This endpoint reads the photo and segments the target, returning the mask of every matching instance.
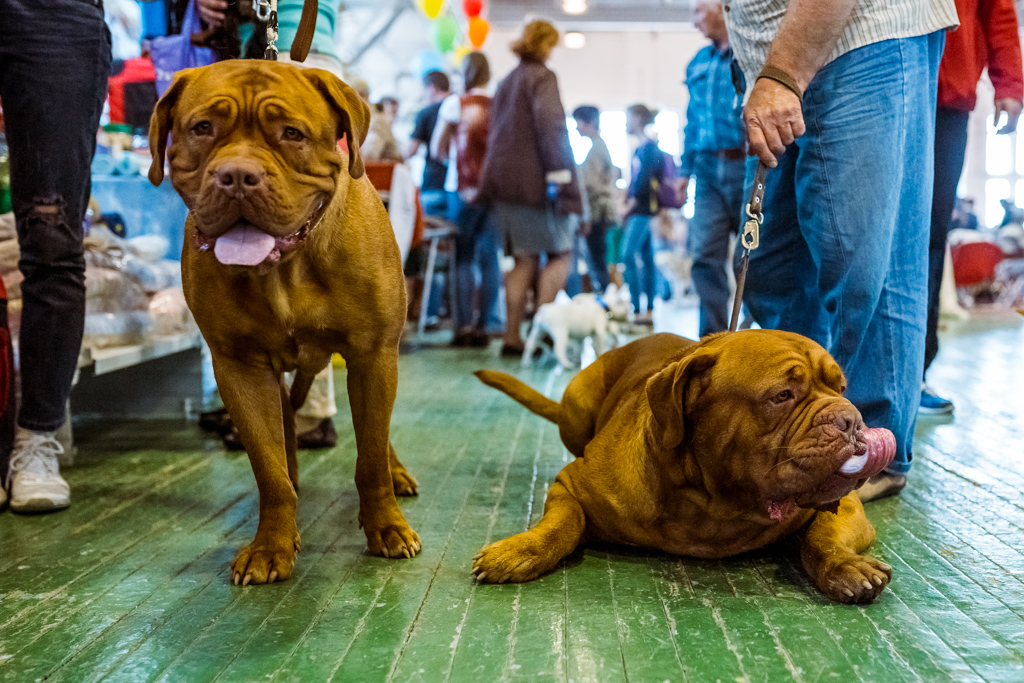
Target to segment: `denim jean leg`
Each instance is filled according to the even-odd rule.
[[[448,213],[447,207],[448,199],[448,193],[443,190],[428,190],[420,192],[420,201],[424,214],[430,216],[447,217]]]
[[[457,194],[452,193],[456,199],[449,199],[449,208],[454,214],[458,232],[455,238],[455,262],[456,284],[455,329],[458,331],[473,325],[475,296],[477,291],[476,256],[477,236],[482,230],[487,218],[487,210],[480,205],[460,200]]]
[[[501,282],[501,274],[497,243],[494,234],[494,229],[489,216],[485,211],[482,220],[478,223],[480,231],[477,235],[475,260],[480,273],[480,287],[479,291],[480,313],[477,323],[477,328],[485,331],[492,324],[496,330],[504,327],[504,322],[500,320],[494,320],[498,305]]]
[[[944,266],[946,244],[956,197],[956,190],[964,163],[969,112],[940,107],[936,111],[933,196],[931,214],[929,253],[929,280],[928,313],[924,365],[925,373],[937,354],[939,347],[937,333],[938,325],[940,292]]]
[[[817,291],[817,269],[807,244],[798,227],[794,176],[798,149],[792,144],[779,159],[778,167],[768,170],[765,177],[764,221],[760,228],[760,246],[751,252],[743,300],[752,317],[762,328],[787,330],[804,335],[828,347],[828,329]],[[758,163],[756,156],[747,160],[743,197],[749,197]],[[738,268],[743,251],[739,246],[734,254],[734,267]]]
[[[641,314],[641,290],[647,294],[648,309],[653,308],[654,286],[654,273],[653,248],[650,231],[651,225],[651,216],[634,215],[628,219],[623,239],[622,260],[625,266],[624,280],[629,285],[634,311]],[[641,284],[641,267],[643,271],[643,281]]]
[[[585,258],[589,260],[587,244],[582,236],[576,235],[573,240],[574,248],[570,258],[569,268],[566,279],[564,289],[567,295],[571,297],[582,292],[582,276],[580,272],[579,262],[581,258]]]
[[[700,316],[699,333],[701,337],[712,333],[724,331],[728,328],[729,286],[727,271],[729,244],[732,236],[738,229],[744,170],[742,161],[725,161],[712,154],[698,152],[695,170],[696,189],[694,199],[694,213],[687,238],[687,249],[693,260],[691,272],[695,288],[700,298]]]
[[[610,281],[607,259],[607,233],[609,225],[607,221],[594,221],[591,226],[591,230],[586,239],[587,246],[589,253],[589,262],[591,269],[591,277],[595,290],[602,293],[606,290]]]
[[[888,427],[897,439],[897,456],[889,471],[901,473],[909,470],[924,353],[927,289],[927,250],[933,176],[934,106],[942,33],[885,41],[853,50],[822,69],[809,87],[803,108],[808,132],[796,143],[800,149],[796,172],[800,227],[818,267],[818,289],[828,317],[831,341],[827,348],[848,376],[847,397],[857,406],[869,427]]]
[[[62,424],[81,345],[85,308],[85,288],[82,223],[90,191],[90,165],[110,68],[110,39],[101,4],[80,0],[0,0],[0,97],[4,105],[11,159],[11,190],[21,254],[23,310],[19,344],[23,396],[18,423],[26,429],[54,431]]]

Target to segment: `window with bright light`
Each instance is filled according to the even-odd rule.
[[[633,150],[631,141],[626,131],[626,115],[624,111],[605,111],[600,114],[599,125],[600,135],[607,145],[613,164],[620,169],[623,178],[618,182],[620,189],[628,186],[631,157]],[[680,125],[680,116],[677,112],[665,111],[657,115],[651,130],[658,142],[661,149],[678,159],[682,151],[682,143]],[[582,164],[592,145],[589,139],[579,134],[574,119],[568,116],[567,121],[571,147],[577,164]],[[692,199],[688,204],[690,217],[692,215]]]
[[[1009,135],[997,135],[992,116],[988,116],[986,122],[985,159],[985,170],[989,178],[985,181],[983,215],[979,218],[981,223],[989,228],[998,226],[1004,218],[1005,211],[1000,203],[1000,199],[1012,199],[1018,207],[1024,207],[1024,138],[1016,133]]]

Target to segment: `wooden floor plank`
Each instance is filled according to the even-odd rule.
[[[391,437],[400,456],[422,485],[419,499],[400,503],[425,546],[419,558],[398,562],[365,556],[365,539],[355,523],[354,450],[343,372],[339,371],[338,449],[300,454],[304,485],[298,514],[305,546],[292,579],[277,586],[240,589],[227,584],[226,564],[255,531],[256,495],[246,455],[222,452],[218,441],[181,422],[86,424],[77,433],[82,453],[67,473],[75,499],[68,512],[42,516],[0,515],[0,681],[297,681],[656,681],[885,681],[934,683],[1024,680],[1024,470],[1021,466],[1024,404],[1024,329],[1018,321],[957,324],[943,334],[943,350],[929,374],[930,383],[957,403],[953,419],[920,419],[915,440],[915,464],[903,495],[866,506],[879,537],[870,553],[894,566],[893,585],[869,606],[834,605],[814,587],[802,569],[795,542],[724,562],[708,562],[613,546],[579,549],[548,576],[520,586],[475,585],[469,573],[473,556],[484,544],[524,530],[539,520],[548,486],[570,458],[558,440],[557,428],[483,385],[469,373],[481,367],[503,369],[557,398],[573,375],[497,359],[497,350],[407,349],[400,361],[401,382]]]

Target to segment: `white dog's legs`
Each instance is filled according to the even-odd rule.
[[[533,354],[536,347],[542,326],[536,316],[531,325],[531,329],[525,344],[521,363],[522,367],[527,368],[532,365]]]
[[[574,369],[574,365],[567,359],[568,335],[568,331],[563,329],[551,332],[554,342],[554,352],[557,358],[564,368]]]

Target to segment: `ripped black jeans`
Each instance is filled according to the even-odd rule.
[[[102,0],[0,0],[0,100],[3,106],[11,166],[11,192],[21,253],[23,307],[19,340],[22,399],[18,422],[21,427],[39,431],[55,431],[63,422],[81,344],[85,312],[85,265],[83,255],[83,220],[90,192],[90,167],[110,69],[110,34],[104,22]]]

